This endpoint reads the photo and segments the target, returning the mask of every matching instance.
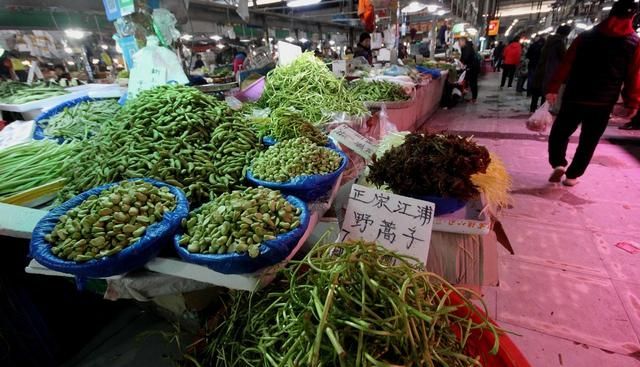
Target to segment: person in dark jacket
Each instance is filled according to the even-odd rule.
[[[364,57],[371,65],[373,60],[372,56],[371,45],[371,38],[370,34],[365,32],[360,35],[359,42],[354,52],[354,57]]]
[[[498,45],[494,48],[493,52],[494,72],[500,71],[500,70],[502,63],[503,54],[505,46],[503,42],[499,41]]]
[[[545,44],[545,40],[543,36],[539,36],[529,47],[526,54],[526,57],[528,61],[527,89],[527,95],[530,96],[532,95],[533,85],[533,78],[538,64],[541,56],[542,50]]]
[[[463,37],[458,40],[461,51],[460,61],[464,64],[466,68],[465,79],[467,82],[472,93],[472,103],[476,104],[478,93],[478,78],[480,71],[480,62],[478,55],[473,46],[472,42]]]
[[[566,175],[563,185],[574,186],[578,178],[583,175],[590,162],[599,141],[606,129],[610,115],[623,87],[622,94],[628,117],[634,117],[640,106],[640,39],[631,24],[639,6],[632,0],[620,0],[613,4],[608,18],[591,30],[583,33],[573,42],[550,84],[547,91],[547,100],[551,105],[555,104],[560,86],[566,84],[559,113],[551,129],[549,140],[549,162],[554,169],[549,182],[559,182]],[[581,124],[581,131],[578,146],[571,164],[567,169],[566,152],[570,137]]]
[[[566,52],[566,41],[567,37],[571,32],[571,27],[566,25],[558,27],[555,34],[549,37],[541,51],[540,58],[534,74],[532,86],[530,112],[534,112],[538,107],[544,103],[544,92],[547,88],[550,81],[561,62]]]

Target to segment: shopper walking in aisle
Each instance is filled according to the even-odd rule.
[[[506,81],[508,78],[508,87],[511,88],[512,86],[516,70],[520,62],[522,50],[520,43],[520,38],[521,37],[517,36],[513,39],[512,39],[508,46],[505,47],[503,57],[503,71],[501,83],[501,89],[505,86]]]
[[[504,49],[505,47],[503,42],[499,41],[498,45],[494,48],[493,52],[494,72],[500,71],[502,64],[503,55]]]
[[[520,61],[518,66],[516,69],[516,76],[517,80],[516,87],[516,93],[520,94],[527,90],[525,88],[525,84],[528,79],[528,60],[526,57],[527,48],[523,46]],[[529,86],[526,87],[529,88]]]
[[[638,5],[632,0],[618,0],[613,6],[608,18],[591,30],[583,33],[573,42],[549,86],[547,99],[550,104],[555,104],[561,83],[566,85],[559,114],[552,127],[549,139],[549,161],[554,170],[548,181],[559,182],[566,173],[563,185],[574,186],[578,178],[583,175],[607,126],[609,118],[623,85],[622,94],[629,117],[635,116],[640,105],[640,41],[633,28],[632,21],[638,9]],[[566,152],[570,137],[582,125],[578,146],[571,165],[567,168]]]
[[[547,89],[550,81],[557,70],[566,52],[566,41],[568,36],[571,32],[571,27],[566,25],[558,27],[555,34],[550,36],[542,49],[538,63],[534,74],[532,87],[530,111],[533,113],[538,107],[544,103],[544,93]]]
[[[472,93],[472,103],[476,104],[478,93],[478,79],[480,71],[480,60],[478,55],[474,48],[473,43],[464,37],[460,37],[458,41],[461,51],[461,56],[460,61],[464,64],[466,69],[465,78],[466,82],[467,82]]]
[[[536,40],[530,45],[526,53],[526,57],[528,61],[527,89],[527,96],[532,96],[533,86],[533,78],[541,56],[543,48],[545,44],[545,40],[543,36],[538,36]]]

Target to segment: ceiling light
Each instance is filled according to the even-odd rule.
[[[580,22],[578,23],[576,23],[575,27],[579,29],[581,29],[586,30],[589,26],[587,24]]]
[[[330,40],[329,43],[331,46],[335,45],[335,41],[334,40]]]
[[[305,43],[309,41],[305,38],[300,38],[300,40],[298,40],[302,43]]]
[[[180,37],[180,38],[187,41],[191,40],[193,37],[193,36],[189,34],[185,34]]]
[[[64,51],[69,54],[72,54],[73,52],[73,50],[69,47],[64,47]]]
[[[85,34],[85,32],[81,30],[73,29],[68,29],[64,31],[67,37],[74,39],[80,39],[84,38]]]
[[[294,38],[289,36],[290,37],[286,37],[285,40],[286,41],[290,43],[294,42],[295,40]]]
[[[612,9],[612,6],[606,6],[601,9],[604,11],[608,11]]]
[[[92,64],[93,64],[95,65],[99,63],[99,59],[95,58],[92,59]]]
[[[573,20],[571,19],[567,21],[567,24],[572,24],[573,22]]]
[[[287,6],[292,8],[296,7],[300,7],[312,5],[317,4],[321,2],[321,0],[293,0],[287,2]]]
[[[441,16],[448,13],[449,11],[450,10],[441,9],[436,12],[436,15]]]
[[[215,41],[219,41],[223,38],[221,36],[217,35],[212,35],[214,36],[210,36],[209,38]]]
[[[67,64],[70,65],[75,65],[75,62],[71,61],[67,61]]]
[[[530,36],[533,38],[535,38],[537,35],[537,33],[534,33]]]
[[[247,43],[251,42],[251,40],[247,39],[241,39],[240,42]]]
[[[104,50],[108,50],[108,45],[104,44],[101,44],[100,47]]]
[[[30,66],[32,64],[27,60],[25,60],[21,62],[21,64],[26,66]],[[2,50],[1,48],[0,50]],[[0,54],[1,56],[1,52]]]

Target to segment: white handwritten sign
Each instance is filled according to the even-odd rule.
[[[435,204],[429,202],[390,193],[354,184],[351,190],[340,238],[342,241],[361,238],[365,240],[375,242],[395,252],[417,258],[426,265],[429,249],[435,209]]]
[[[341,144],[346,146],[364,158],[370,160],[373,154],[376,152],[377,148],[370,140],[360,134],[349,126],[343,124],[331,131],[329,135]]]
[[[128,89],[128,98],[135,98],[139,92],[152,88],[156,86],[166,84],[167,80],[167,70],[163,67],[155,65],[150,67],[146,66],[142,67],[143,66],[134,67],[131,71]]]

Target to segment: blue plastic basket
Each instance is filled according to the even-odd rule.
[[[345,170],[348,163],[348,158],[345,153],[338,149],[331,149],[338,153],[342,158],[342,162],[339,168],[335,171],[327,174],[317,175],[309,175],[299,176],[285,182],[273,182],[261,180],[253,176],[251,169],[247,170],[246,177],[253,185],[265,187],[280,191],[286,194],[292,195],[306,201],[315,201],[326,196],[339,178],[341,173]]]
[[[150,179],[132,179],[128,181],[142,180],[150,183],[158,187],[167,187],[176,198],[176,206],[173,211],[165,213],[162,220],[149,226],[140,240],[127,247],[114,255],[85,262],[78,262],[61,259],[51,252],[51,245],[44,240],[45,235],[50,233],[58,222],[59,217],[66,213],[70,209],[79,205],[90,196],[98,194],[104,190],[118,184],[114,183],[104,185],[91,189],[76,196],[52,210],[39,221],[33,231],[30,246],[30,256],[49,269],[75,275],[79,288],[82,288],[86,278],[102,278],[125,273],[140,267],[156,256],[164,245],[170,242],[173,235],[180,228],[181,220],[187,216],[189,211],[188,201],[184,193],[180,189],[162,182]]]
[[[467,203],[466,201],[454,198],[448,198],[437,196],[415,196],[416,199],[418,199],[434,203],[435,205],[435,216],[440,216],[452,213],[457,211],[465,207]]]
[[[260,246],[260,254],[257,258],[252,258],[246,253],[208,254],[192,253],[178,243],[183,234],[182,230],[174,236],[174,247],[179,256],[187,262],[205,266],[217,272],[225,274],[241,274],[252,273],[263,268],[276,264],[284,260],[298,243],[301,238],[309,226],[310,214],[306,203],[298,198],[289,195],[285,199],[295,207],[301,209],[300,218],[300,225],[292,231],[279,235],[275,239],[263,242]]]

